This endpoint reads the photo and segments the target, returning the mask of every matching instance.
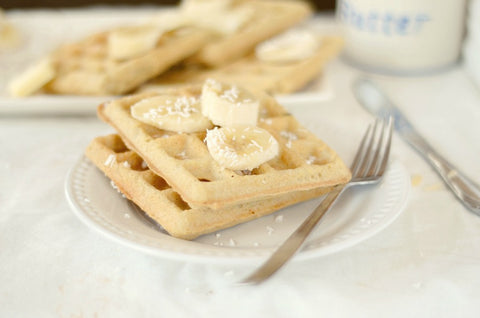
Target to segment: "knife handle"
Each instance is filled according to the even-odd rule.
[[[480,186],[466,176],[462,173],[429,145],[428,142],[417,133],[415,131],[410,125],[408,131],[405,128],[401,133],[405,140],[417,150],[431,165],[440,176],[445,183],[453,192],[462,204],[476,214],[480,216]]]
[[[401,112],[388,98],[376,84],[367,78],[361,77],[354,82],[354,91],[358,100],[364,106],[371,112],[380,117],[386,118],[391,115],[394,119],[395,125],[395,130],[421,155],[422,155],[441,177],[444,182],[452,191],[460,202],[476,214],[480,216],[480,186],[468,178],[432,148],[425,139],[420,136],[420,135]]]

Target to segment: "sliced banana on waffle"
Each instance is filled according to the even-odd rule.
[[[146,53],[156,47],[158,41],[164,32],[160,27],[153,25],[140,25],[138,26],[120,28],[111,32],[108,37],[108,53],[110,57],[116,60],[124,60],[136,57]]]
[[[224,127],[228,127],[240,125],[245,125],[256,126],[258,118],[259,108],[259,102],[253,94],[238,86],[221,83],[212,79],[207,79],[202,87],[201,106],[203,115],[207,117],[216,125]]]
[[[313,32],[306,30],[297,30],[293,29],[257,45],[255,50],[255,54],[258,59],[262,61],[274,63],[286,63],[300,61],[310,57],[321,47],[321,40]]]
[[[200,107],[200,103],[199,98],[183,96],[160,95],[143,99],[132,106],[131,111],[132,116],[140,121],[164,130],[172,131],[182,133],[189,133],[203,131],[212,127],[212,124],[209,119],[202,115]]]
[[[24,72],[10,82],[8,88],[9,91],[12,96],[19,97],[27,96],[32,94],[39,90],[56,76],[56,71],[52,61],[48,58],[46,58],[33,65]]]
[[[258,127],[244,126],[237,126],[235,127],[229,127],[215,128],[207,131],[205,140],[209,151],[214,160],[223,167],[233,170],[251,170],[270,160],[279,154],[279,147],[278,143],[272,135],[266,130]]]

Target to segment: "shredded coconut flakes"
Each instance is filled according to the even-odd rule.
[[[114,154],[110,154],[107,158],[105,162],[104,163],[105,167],[106,166],[112,167],[116,160],[116,156]]]
[[[198,103],[198,99],[194,97],[189,97],[184,96],[177,98],[174,102],[171,100],[166,100],[164,105],[161,105],[156,108],[152,108],[143,114],[144,119],[157,119],[162,117],[176,115],[181,117],[186,118],[190,117],[193,113],[199,113]]]
[[[312,155],[311,155],[306,159],[306,163],[310,165],[314,163],[317,159],[318,158]]]

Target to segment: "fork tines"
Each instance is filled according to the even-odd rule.
[[[354,160],[354,163],[351,169],[353,177],[373,177],[379,175],[383,175],[388,161],[390,149],[393,126],[393,118],[390,116],[387,121],[377,118],[374,123],[370,124],[362,140]]]

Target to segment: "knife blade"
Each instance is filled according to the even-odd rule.
[[[354,81],[353,86],[354,95],[361,105],[371,113],[381,118],[394,117],[395,129],[399,135],[421,155],[434,169],[460,202],[471,211],[480,216],[480,186],[470,179],[442,156],[422,137],[400,110],[384,93],[373,81],[367,78],[361,77]]]

